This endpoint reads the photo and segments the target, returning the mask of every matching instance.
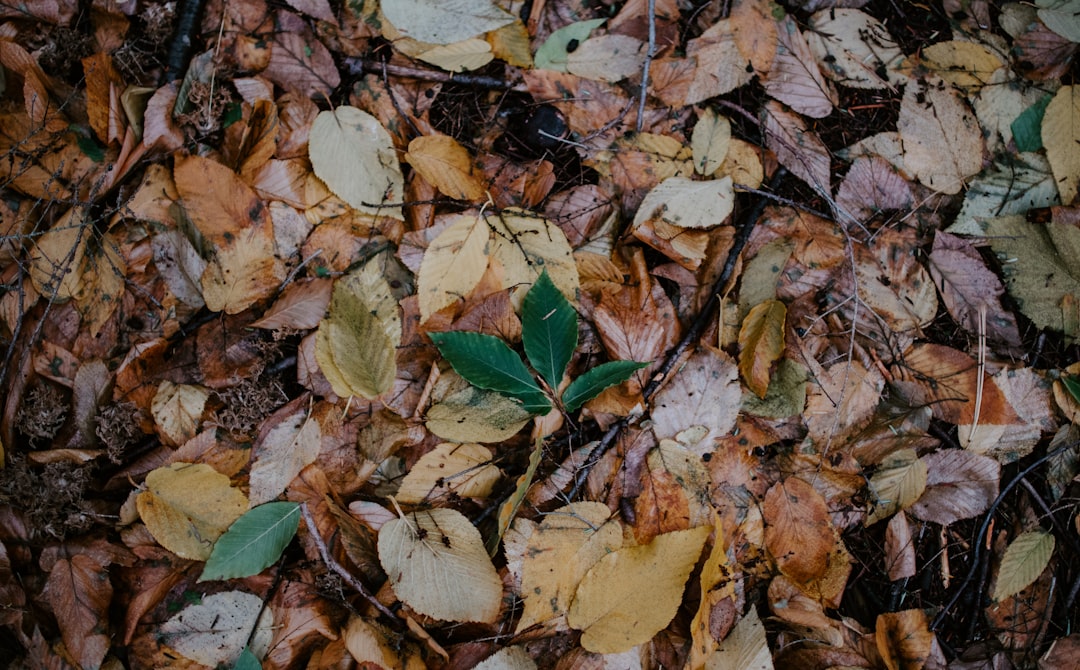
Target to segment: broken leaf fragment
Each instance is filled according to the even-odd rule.
[[[152,470],[146,477],[144,490],[135,500],[140,516],[153,536],[162,546],[183,558],[202,561],[210,557],[214,542],[248,509],[248,499],[242,492],[230,485],[229,478],[205,464],[176,463]]]
[[[379,269],[377,259],[367,263],[364,267],[338,280],[335,285],[328,314],[320,324],[316,336],[316,358],[322,371],[339,397],[359,396],[368,399],[374,399],[392,386],[396,371],[396,349],[401,339],[401,323],[396,301],[387,282]]]
[[[479,532],[461,512],[446,508],[438,508],[409,514],[386,523],[379,531],[378,546],[379,558],[397,597],[417,612],[440,620],[457,621],[493,622],[498,614],[502,596],[502,583],[485,549]]]
[[[620,653],[647,641],[669,624],[679,608],[686,582],[700,555],[711,528],[699,527],[657,535],[649,544],[623,548],[606,555],[588,571],[578,587],[568,613],[568,622],[572,628],[583,631],[581,643],[586,650],[603,654]]]

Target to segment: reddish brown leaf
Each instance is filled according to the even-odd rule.
[[[878,615],[876,630],[877,648],[889,670],[921,670],[925,665],[931,653],[931,647],[934,641],[934,634],[929,631],[926,616],[922,610],[916,609]]]
[[[798,585],[824,576],[829,566],[829,556],[836,544],[825,501],[813,487],[798,477],[790,477],[772,486],[766,494],[762,508],[762,514],[765,521],[765,544],[781,571]]]
[[[936,452],[922,457],[928,470],[926,491],[910,509],[917,518],[946,525],[962,519],[974,517],[986,510],[997,496],[1001,474],[999,462],[991,458],[962,450],[950,449]]]
[[[111,646],[108,611],[113,594],[113,590],[106,567],[86,554],[77,554],[68,559],[60,559],[53,566],[43,592],[57,619],[65,645],[74,658],[84,667],[99,667]]]

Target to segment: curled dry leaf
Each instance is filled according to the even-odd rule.
[[[465,516],[455,510],[440,508],[412,513],[384,524],[379,531],[378,546],[379,558],[397,597],[417,612],[440,620],[457,621],[493,622],[498,615],[502,594],[502,583],[488,555],[479,532]]]

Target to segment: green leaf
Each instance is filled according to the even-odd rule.
[[[585,40],[593,30],[604,23],[607,19],[594,19],[570,24],[552,32],[546,41],[537,49],[534,59],[534,67],[538,69],[545,69],[563,72],[567,71],[568,58],[569,46],[574,43],[579,43]]]
[[[232,670],[262,670],[262,666],[258,659],[247,646],[241,653],[232,667]]]
[[[1018,593],[1035,581],[1048,564],[1055,546],[1055,537],[1041,529],[1020,534],[1007,548],[1001,561],[994,590],[993,599],[998,602]]]
[[[596,396],[608,387],[619,384],[626,380],[636,371],[647,366],[649,364],[633,361],[612,361],[593,368],[573,381],[566,390],[562,398],[563,404],[567,412],[576,411],[579,407]]]
[[[299,504],[292,502],[271,502],[251,509],[233,523],[217,541],[198,581],[239,578],[255,575],[274,563],[278,559],[297,531],[300,515]]]
[[[1043,148],[1041,129],[1042,121],[1046,108],[1054,96],[1048,94],[1037,102],[1029,107],[1012,122],[1011,127],[1018,152],[1034,152]]]
[[[1075,401],[1080,402],[1080,377],[1073,375],[1061,376],[1061,380],[1063,384]]]
[[[576,311],[559,289],[555,286],[545,269],[525,296],[522,305],[522,335],[525,352],[530,362],[552,389],[557,389],[562,380],[568,363],[577,345],[578,335]]]
[[[517,354],[498,338],[484,334],[461,331],[428,334],[441,353],[450,363],[456,372],[472,384],[480,388],[497,392],[519,400],[527,411],[537,414],[546,414],[551,408],[550,402]]]

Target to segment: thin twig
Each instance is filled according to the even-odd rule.
[[[398,65],[356,57],[345,58],[343,63],[350,74],[355,75],[365,73],[382,74],[385,65],[385,72],[389,75],[426,81],[445,83],[457,83],[469,86],[501,90],[510,90],[518,92],[527,92],[527,87],[521,82],[515,83],[487,76],[451,73],[421,68]]]
[[[1014,477],[1000,492],[985,514],[984,521],[980,526],[973,540],[974,554],[971,567],[954,594],[930,624],[930,630],[935,631],[940,627],[949,611],[954,607],[971,582],[981,562],[983,539],[987,531],[997,509],[1012,490],[1023,481],[1025,477],[1051,459],[1075,447],[1077,443],[1070,443],[1057,448],[1041,457]]]
[[[647,18],[648,22],[648,49],[644,60],[636,123],[636,133],[642,132],[644,120],[644,116],[649,82],[651,61],[655,57],[656,49],[655,6],[655,0],[648,0]]]
[[[695,345],[713,318],[719,307],[723,290],[733,274],[739,257],[764,209],[766,200],[762,199],[748,212],[738,229],[720,275],[714,284],[709,299],[679,343],[667,354],[663,363],[642,391],[643,400],[647,402],[668,379],[676,365],[680,363],[686,351]],[[621,431],[629,422],[629,418],[623,418],[610,427],[591,451],[577,474],[569,499],[576,498],[591,469],[611,446]],[[770,187],[775,189],[787,174],[786,168],[780,168],[771,180]]]
[[[304,520],[325,564],[380,612],[389,618],[396,626],[401,627],[402,622],[394,613],[370,593],[363,583],[337,562],[332,556],[316,525],[306,502],[301,504],[301,509]]]

